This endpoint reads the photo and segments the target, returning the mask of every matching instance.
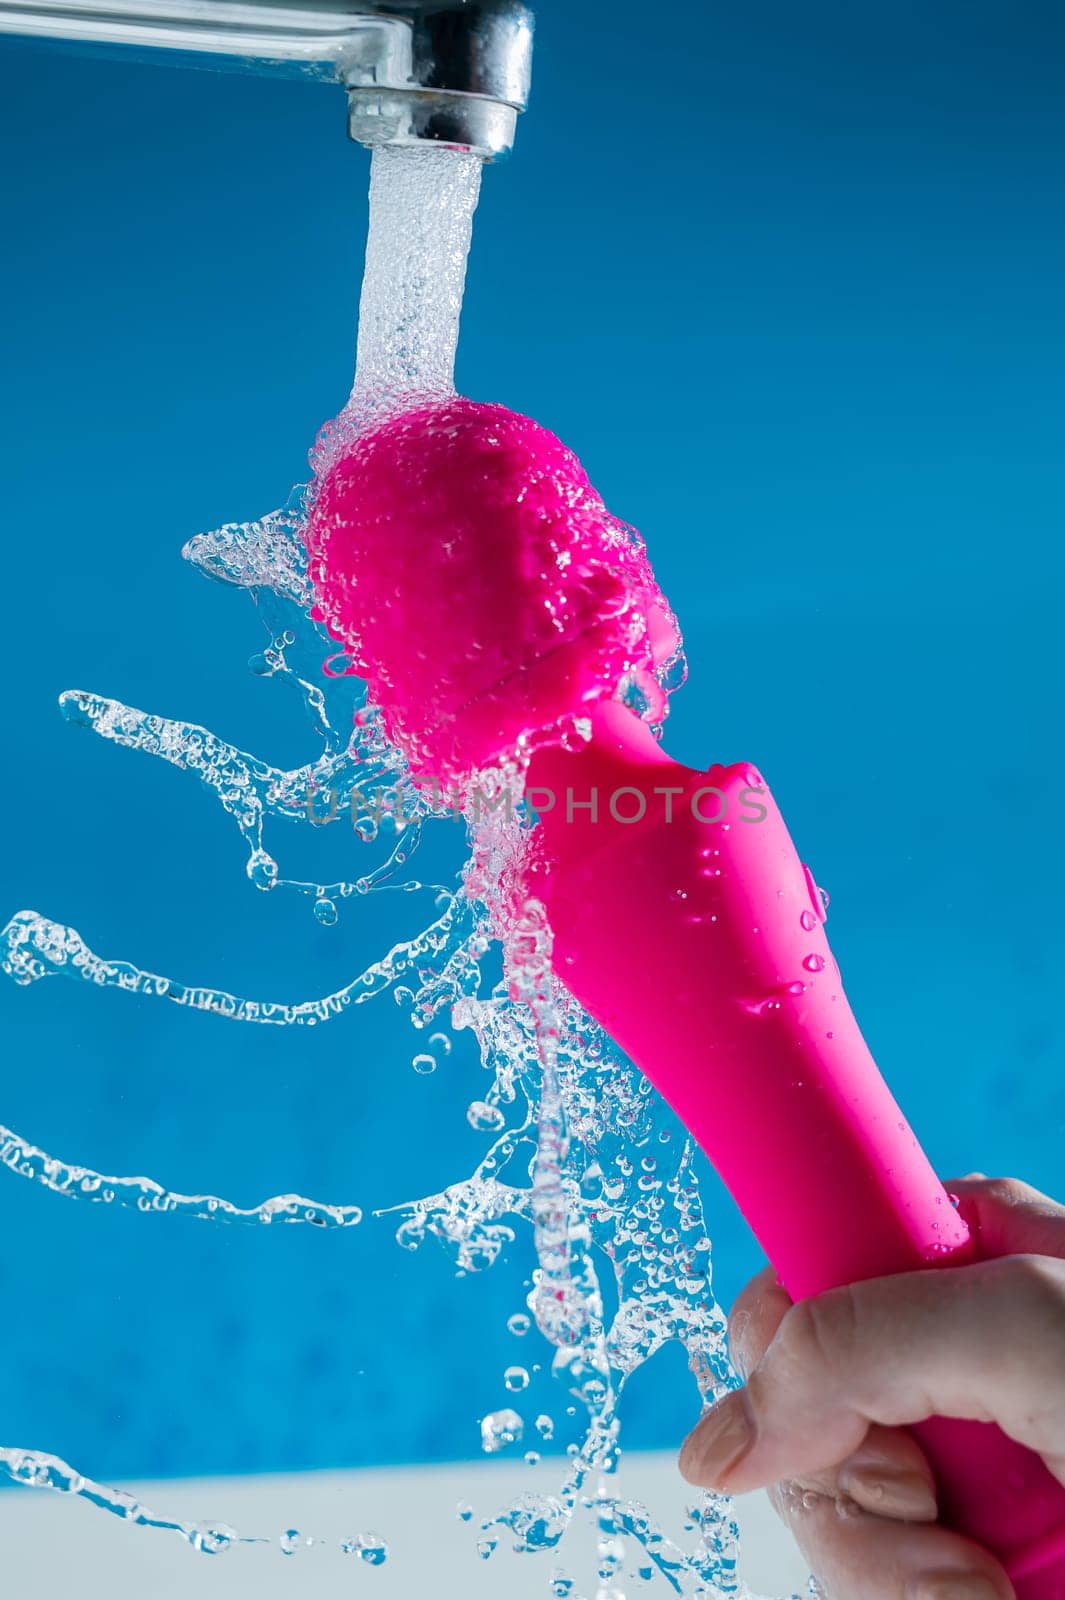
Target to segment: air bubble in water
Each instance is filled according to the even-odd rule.
[[[519,1392],[525,1389],[529,1383],[529,1372],[523,1367],[515,1365],[507,1368],[504,1374],[504,1380],[505,1386],[510,1393]]]
[[[473,1513],[473,1507],[466,1502],[459,1502],[456,1509],[456,1515],[460,1521],[467,1523],[471,1520]]]
[[[549,1441],[553,1439],[555,1426],[553,1419],[545,1413],[541,1413],[536,1419],[535,1425],[540,1435],[545,1441]]]
[[[293,1529],[287,1529],[280,1537],[279,1543],[282,1553],[288,1556],[294,1555],[300,1547],[301,1537],[299,1530]]]
[[[321,897],[314,902],[314,914],[317,921],[324,926],[334,926],[338,920],[338,912],[335,902],[327,897]]]
[[[431,1055],[421,1053],[413,1057],[412,1064],[414,1071],[422,1075],[429,1075],[437,1069],[437,1060]]]
[[[510,1333],[515,1336],[521,1337],[527,1334],[531,1325],[531,1319],[525,1313],[515,1313],[508,1318],[507,1327]]]

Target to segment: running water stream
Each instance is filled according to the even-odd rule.
[[[209,1011],[236,1021],[287,1027],[324,1025],[389,990],[437,1050],[449,1048],[447,1029],[472,1031],[487,1075],[484,1096],[456,1112],[487,1139],[475,1172],[397,1209],[397,1241],[409,1250],[432,1238],[465,1273],[489,1270],[504,1250],[530,1249],[529,1309],[511,1317],[512,1332],[525,1337],[533,1321],[548,1350],[563,1409],[581,1408],[584,1423],[553,1495],[529,1494],[479,1519],[476,1549],[488,1559],[502,1540],[522,1552],[558,1550],[574,1517],[592,1515],[599,1529],[599,1564],[587,1595],[622,1600],[624,1583],[661,1576],[675,1594],[707,1597],[736,1594],[736,1530],[727,1501],[704,1495],[688,1509],[689,1548],[670,1541],[642,1507],[611,1492],[620,1449],[621,1399],[630,1376],[668,1343],[680,1343],[703,1400],[717,1396],[731,1381],[692,1149],[651,1089],[553,977],[550,929],[537,902],[515,904],[513,886],[530,824],[516,771],[477,773],[464,806],[470,853],[457,884],[426,884],[407,872],[426,830],[452,818],[455,802],[415,788],[336,646],[312,617],[302,535],[317,480],[349,439],[387,414],[451,394],[467,256],[482,167],[471,155],[432,149],[378,151],[373,158],[369,241],[360,315],[356,382],[346,409],[323,430],[311,458],[316,480],[295,491],[284,508],[252,524],[232,524],[190,540],[184,556],[207,576],[250,593],[270,636],[254,670],[297,687],[310,717],[319,749],[298,769],[282,771],[196,727],[73,689],[59,700],[64,716],[106,740],[153,755],[200,780],[235,823],[247,853],[247,875],[257,890],[308,896],[320,924],[334,924],[344,906],[389,891],[432,905],[423,926],[334,993],[297,1001],[241,996],[97,955],[79,932],[32,910],[15,913],[2,933],[2,968],[20,985],[59,975]],[[0,1159],[10,1170],[66,1196],[222,1221],[295,1221],[342,1229],[359,1223],[359,1207],[283,1194],[246,1210],[221,1197],[179,1194],[146,1177],[108,1177],[50,1154],[0,1127]],[[132,1522],[175,1530],[197,1549],[216,1554],[246,1540],[229,1528],[158,1518],[120,1491],[104,1489],[53,1456],[5,1448],[0,1465],[17,1482],[80,1495]],[[314,883],[286,877],[267,847],[266,829],[279,820],[317,826],[349,821],[355,845],[384,842],[385,860],[340,882]],[[543,1413],[532,1422],[510,1405],[479,1420],[485,1452],[554,1438],[556,1419]],[[388,1551],[368,1534],[346,1544],[377,1565]],[[552,1592],[580,1600],[579,1581],[557,1566]],[[514,1366],[506,1387],[520,1397],[527,1369]]]

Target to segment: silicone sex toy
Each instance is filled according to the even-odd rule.
[[[875,1066],[845,997],[825,934],[822,902],[759,772],[746,763],[695,772],[670,761],[647,724],[664,710],[658,676],[678,644],[675,624],[637,535],[609,515],[574,456],[553,435],[504,408],[457,400],[394,418],[356,440],[319,486],[307,538],[320,615],[346,646],[416,776],[454,783],[505,757],[527,761],[528,798],[539,815],[525,886],[548,910],[556,974],[671,1103],[720,1172],[793,1299],[866,1278],[970,1262],[975,1245]],[[988,1424],[932,1418],[915,1429],[936,1472],[943,1521],[983,1543],[1005,1563],[1023,1600],[1065,1600],[1065,1490],[1037,1457]],[[565,747],[529,735],[566,725]]]

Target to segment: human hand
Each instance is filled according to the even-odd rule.
[[[937,1523],[934,1477],[918,1443],[904,1428],[933,1415],[996,1422],[1007,1434],[1037,1452],[1062,1484],[1065,1475],[1065,1208],[1021,1182],[973,1177],[949,1184],[985,1258],[972,1266],[911,1273],[860,1283],[794,1305],[767,1268],[739,1296],[730,1319],[730,1342],[746,1386],[722,1399],[705,1415],[683,1446],[680,1470],[691,1483],[733,1494],[770,1486],[771,1497],[830,1600],[1011,1600],[1013,1590],[1005,1571],[987,1551]]]

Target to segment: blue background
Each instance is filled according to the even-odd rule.
[[[870,1043],[941,1169],[1014,1171],[1060,1191],[1065,1089],[1060,1072],[1062,415],[1065,409],[1062,16],[1051,2],[682,7],[668,26],[632,0],[542,6],[534,99],[511,164],[486,174],[463,325],[459,386],[537,415],[578,449],[612,508],[642,528],[685,628],[692,678],[675,702],[669,744],[680,760],[757,760],[833,901],[830,931]],[[6,369],[1,396],[6,574],[2,914],[28,905],[76,926],[101,953],[252,995],[296,999],[337,986],[412,922],[401,904],[321,930],[301,905],[252,890],[233,828],[193,781],[64,726],[55,695],[77,685],[198,722],[280,764],[306,759],[313,746],[294,705],[243,667],[262,632],[250,605],[181,565],[188,534],[268,510],[301,478],[314,431],[345,399],[352,363],[369,157],[344,141],[342,96],[321,87],[78,59],[0,46]],[[339,1236],[303,1229],[229,1230],[74,1205],[0,1172],[0,1442],[52,1449],[97,1476],[231,1472],[475,1455],[478,1416],[503,1401],[502,1366],[535,1355],[505,1332],[530,1265],[527,1246],[485,1277],[457,1284],[442,1252],[400,1252],[385,1221]],[[252,1202],[281,1189],[386,1206],[468,1171],[480,1146],[461,1117],[480,1071],[461,1050],[430,1080],[409,1070],[418,1041],[388,1000],[314,1033],[256,1029],[56,982],[1,991],[2,1120],[65,1158]],[[675,1445],[696,1408],[681,1362],[667,1356],[633,1385],[628,1443]],[[759,1258],[725,1196],[710,1189],[718,1291],[728,1300]]]

